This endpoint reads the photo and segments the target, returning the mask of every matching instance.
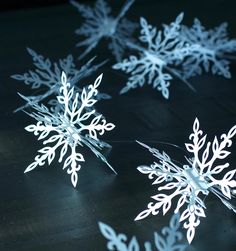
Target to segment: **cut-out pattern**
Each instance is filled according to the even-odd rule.
[[[160,235],[154,231],[154,237],[155,249],[152,249],[152,246],[150,242],[145,242],[144,245],[145,251],[150,251],[154,250],[159,251],[184,251],[188,245],[181,243],[183,237],[182,232],[178,231],[179,227],[179,214],[174,214],[171,219],[169,226],[163,228]],[[104,237],[108,240],[107,247],[108,250],[117,251],[139,251],[144,250],[139,244],[135,236],[133,236],[129,242],[126,234],[118,234],[109,226],[99,221],[99,226],[100,230]]]
[[[186,208],[181,214],[180,221],[184,222],[183,226],[187,229],[187,238],[190,244],[193,239],[195,234],[195,229],[200,223],[200,217],[205,217],[205,207],[204,198],[211,192],[215,194],[228,208],[236,212],[236,209],[229,201],[233,195],[232,189],[236,189],[236,180],[234,180],[236,169],[228,171],[225,169],[229,167],[229,163],[219,163],[231,153],[226,148],[230,147],[232,143],[231,139],[236,133],[236,125],[231,128],[227,134],[222,134],[219,140],[216,136],[212,142],[206,142],[206,136],[199,128],[199,120],[196,118],[193,125],[193,133],[191,133],[189,139],[193,142],[185,144],[187,151],[193,155],[193,158],[186,158],[187,162],[184,166],[172,160],[168,154],[141,143],[140,144],[146,148],[156,157],[158,161],[149,166],[139,166],[138,169],[142,174],[147,174],[149,178],[154,180],[153,185],[160,184],[166,182],[168,184],[158,187],[158,191],[163,191],[166,193],[159,193],[151,198],[156,201],[148,204],[147,208],[136,217],[136,221],[142,219],[151,214],[156,215],[162,210],[164,216],[171,207],[172,201],[175,197],[179,197],[177,205],[174,212],[177,213],[185,204]],[[221,174],[224,170],[225,174]]]
[[[128,43],[130,47],[138,50],[140,53],[139,57],[133,55],[123,61],[113,65],[113,69],[122,70],[131,75],[128,79],[128,81],[125,87],[121,89],[120,93],[122,94],[134,88],[141,87],[146,83],[153,86],[157,90],[161,91],[162,95],[167,99],[169,98],[169,91],[170,81],[172,78],[172,74],[182,79],[181,73],[172,67],[180,63],[184,58],[187,55],[191,52],[193,48],[183,41],[180,37],[181,24],[183,17],[183,12],[176,19],[176,20],[169,25],[164,25],[164,31],[157,31],[157,29],[151,25],[143,18],[140,19],[141,29],[141,35],[139,39],[143,43],[147,44],[147,48],[143,48],[135,44]]]
[[[79,146],[86,146],[91,149],[94,154],[103,161],[115,172],[115,171],[100,152],[105,147],[109,147],[111,146],[97,138],[98,134],[103,135],[105,131],[110,131],[115,127],[114,124],[106,122],[105,118],[100,115],[95,116],[95,110],[93,106],[97,101],[95,98],[98,93],[97,89],[102,79],[102,74],[97,78],[93,85],[89,85],[86,89],[84,87],[80,96],[79,93],[75,93],[74,89],[67,80],[66,74],[63,72],[61,76],[61,80],[60,95],[56,97],[61,106],[61,112],[54,112],[54,113],[42,104],[32,103],[30,99],[21,95],[32,107],[37,112],[27,113],[36,120],[38,123],[30,125],[25,128],[28,132],[33,132],[35,136],[38,136],[38,140],[43,140],[44,147],[38,151],[39,153],[35,158],[34,162],[26,168],[25,172],[29,172],[38,166],[43,166],[47,160],[49,166],[54,159],[57,151],[60,149],[60,153],[59,162],[64,161],[63,169],[67,169],[67,173],[71,175],[71,181],[74,187],[77,185],[78,177],[78,172],[82,166],[77,162],[85,162],[83,155],[77,151]],[[91,111],[87,111],[87,108],[91,108]]]
[[[33,50],[29,48],[27,48],[28,53],[32,56],[33,63],[36,68],[35,70],[30,70],[23,74],[17,74],[10,76],[16,80],[23,81],[25,84],[30,86],[32,90],[37,90],[40,94],[28,96],[30,102],[15,110],[16,111],[22,110],[29,107],[29,103],[39,103],[43,101],[48,98],[50,98],[49,104],[54,105],[58,104],[58,102],[55,102],[55,96],[59,95],[60,91],[61,83],[60,85],[61,77],[61,73],[63,70],[66,74],[72,86],[75,86],[76,91],[80,93],[82,92],[82,89],[75,85],[82,79],[90,75],[94,72],[101,66],[106,62],[104,62],[96,65],[92,65],[94,58],[90,60],[78,70],[75,65],[72,55],[68,55],[65,59],[61,59],[57,62],[52,63],[49,58],[45,58],[41,55],[37,53]],[[97,96],[98,99],[107,99],[111,96],[100,92]]]

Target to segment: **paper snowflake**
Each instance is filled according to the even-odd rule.
[[[87,37],[81,42],[77,43],[77,47],[83,46],[87,47],[83,53],[81,54],[79,58],[82,58],[89,53],[92,49],[96,47],[100,40],[103,38],[110,40],[109,47],[118,62],[121,60],[127,41],[133,41],[131,36],[137,26],[136,24],[123,17],[135,0],[127,0],[117,17],[113,17],[110,15],[111,9],[104,0],[97,0],[94,8],[81,4],[73,0],[70,0],[71,4],[74,5],[85,19],[85,23],[81,27],[75,31],[77,35],[81,35]]]
[[[195,45],[195,49],[189,56],[183,64],[184,73],[184,77],[188,78],[202,73],[202,69],[207,72],[211,71],[214,75],[215,74],[221,75],[229,79],[231,76],[229,69],[229,65],[228,54],[236,52],[236,39],[228,39],[227,27],[227,23],[223,23],[219,26],[213,29],[207,30],[205,28],[197,18],[195,18],[193,26],[190,28],[186,26],[182,26],[181,31],[181,39],[182,39],[191,45]]]
[[[199,122],[196,117],[193,127],[193,132],[189,138],[192,142],[185,144],[187,151],[193,155],[193,158],[186,158],[187,163],[182,166],[171,159],[167,153],[161,152],[142,143],[139,143],[145,147],[159,160],[150,166],[141,166],[137,169],[144,174],[148,174],[149,179],[155,180],[152,184],[160,184],[167,181],[167,185],[159,186],[158,191],[164,191],[167,193],[160,193],[152,197],[155,201],[148,204],[147,208],[136,217],[136,221],[142,219],[151,214],[156,216],[162,209],[163,215],[171,208],[172,201],[176,196],[179,197],[177,205],[174,212],[177,213],[185,204],[186,208],[181,214],[180,221],[184,221],[183,227],[187,230],[187,238],[189,243],[193,240],[195,233],[195,229],[200,223],[200,217],[205,217],[205,206],[204,199],[210,192],[214,193],[228,208],[236,212],[235,208],[229,201],[234,193],[230,190],[236,188],[236,181],[233,179],[235,175],[236,169],[226,172],[223,176],[222,171],[229,167],[229,163],[220,164],[220,161],[227,157],[231,153],[225,149],[230,147],[232,143],[231,139],[236,133],[236,125],[230,129],[227,134],[222,134],[219,140],[216,136],[212,142],[206,142],[206,136],[199,128]]]
[[[49,109],[42,104],[40,105],[36,103],[30,104],[36,112],[28,114],[39,122],[35,124],[30,125],[25,128],[28,132],[33,132],[35,136],[38,136],[38,140],[43,140],[44,147],[38,151],[39,153],[35,158],[34,162],[26,168],[25,172],[29,172],[38,166],[43,166],[47,160],[49,164],[54,160],[56,153],[60,148],[60,153],[59,162],[64,161],[63,169],[67,169],[67,173],[71,175],[71,181],[74,187],[77,185],[78,177],[77,173],[82,166],[77,162],[85,162],[83,155],[77,151],[79,146],[86,146],[91,149],[93,153],[103,161],[115,172],[106,159],[99,151],[105,147],[109,147],[111,146],[97,138],[98,134],[103,135],[105,131],[109,131],[114,128],[114,124],[106,122],[102,115],[94,116],[95,110],[87,111],[86,108],[92,108],[97,101],[95,98],[98,93],[97,89],[102,79],[102,74],[97,78],[93,85],[89,85],[87,88],[83,88],[81,95],[80,95],[74,91],[74,87],[71,87],[67,80],[66,74],[63,72],[61,76],[61,82],[60,95],[56,97],[62,107],[61,112],[52,113]],[[26,97],[24,97],[27,102],[32,102]]]
[[[25,84],[31,86],[31,90],[39,90],[40,94],[29,96],[28,97],[31,103],[37,103],[41,102],[50,97],[50,102],[48,103],[54,105],[58,103],[57,101],[56,103],[54,97],[58,95],[60,92],[60,88],[61,72],[64,71],[68,77],[68,81],[70,81],[71,85],[75,86],[77,92],[81,93],[82,89],[75,85],[83,78],[88,76],[95,71],[104,64],[104,62],[96,65],[92,65],[94,58],[90,60],[78,70],[74,64],[72,55],[68,55],[65,59],[60,59],[58,63],[52,63],[49,58],[45,58],[41,55],[37,54],[33,49],[27,48],[28,53],[32,56],[33,62],[36,68],[34,71],[30,70],[23,74],[16,74],[11,76],[12,78],[20,81],[24,81]],[[108,94],[98,93],[98,99],[106,99],[111,97]],[[22,110],[28,107],[29,103],[27,103],[19,108],[14,111]],[[53,94],[54,98],[51,98]]]
[[[178,231],[179,227],[179,214],[174,214],[171,219],[169,226],[162,229],[162,235],[154,231],[155,251],[183,251],[186,249],[187,245],[180,243],[183,237],[182,232]],[[132,237],[128,243],[126,234],[118,234],[109,226],[99,221],[99,226],[100,230],[103,235],[108,241],[107,246],[108,250],[119,251],[140,251],[144,249],[140,246],[136,238],[137,237]],[[144,242],[145,251],[152,251],[151,242]]]
[[[179,14],[176,19],[176,20],[169,25],[164,25],[164,31],[157,31],[157,29],[151,25],[143,18],[140,19],[141,31],[140,41],[147,44],[147,49],[134,44],[129,44],[130,47],[137,49],[140,53],[139,57],[133,55],[119,63],[113,65],[113,69],[118,69],[130,74],[130,76],[126,85],[120,92],[122,94],[134,88],[141,87],[146,83],[153,85],[153,88],[158,89],[167,100],[169,96],[169,85],[173,75],[181,78],[180,72],[171,67],[181,62],[185,56],[191,53],[192,48],[180,38],[179,34],[183,17],[183,13]]]

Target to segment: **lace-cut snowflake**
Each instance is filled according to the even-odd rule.
[[[33,132],[35,136],[38,136],[38,140],[43,140],[43,145],[47,145],[40,150],[33,163],[26,168],[25,172],[29,172],[38,166],[43,166],[47,160],[49,166],[55,157],[57,149],[61,148],[60,153],[59,162],[64,161],[63,169],[67,169],[67,173],[71,175],[71,181],[74,187],[77,185],[78,177],[77,173],[82,166],[76,162],[85,162],[84,158],[82,154],[77,152],[77,146],[86,146],[91,149],[93,153],[103,161],[115,172],[106,159],[99,151],[105,147],[109,147],[111,146],[97,138],[98,134],[103,135],[105,131],[109,131],[114,128],[114,124],[106,122],[102,115],[94,116],[95,110],[87,111],[86,108],[91,108],[97,101],[95,98],[98,93],[97,89],[102,79],[102,74],[97,78],[93,85],[89,85],[87,88],[83,88],[81,95],[80,95],[74,91],[74,87],[71,87],[67,80],[66,74],[63,71],[61,78],[61,83],[60,94],[57,98],[62,107],[61,112],[52,113],[49,109],[42,104],[32,103],[27,97],[23,97],[32,107],[36,112],[28,114],[39,122],[35,124],[30,125],[25,128],[28,132]]]
[[[71,4],[75,6],[81,14],[86,20],[84,24],[80,28],[76,30],[76,34],[81,35],[87,38],[81,42],[77,43],[76,47],[87,46],[86,50],[81,54],[79,58],[82,58],[90,52],[94,48],[95,48],[101,39],[104,38],[111,40],[109,45],[109,49],[111,50],[117,61],[121,60],[127,41],[133,41],[131,36],[137,26],[136,24],[123,17],[135,0],[128,0],[123,7],[117,17],[113,17],[110,15],[111,9],[104,0],[97,0],[94,9],[88,6],[79,3],[73,0],[70,0]]]
[[[182,39],[191,45],[195,45],[195,49],[189,56],[183,64],[185,79],[202,73],[202,68],[207,72],[211,71],[214,75],[215,74],[221,75],[227,78],[231,77],[229,70],[229,61],[227,57],[229,53],[236,53],[236,39],[228,40],[227,27],[227,23],[223,23],[219,26],[213,29],[207,30],[202,25],[200,21],[196,18],[192,27],[182,26],[181,33],[181,39]]]
[[[154,231],[154,238],[156,250],[161,251],[183,251],[186,249],[187,245],[180,243],[183,237],[181,232],[178,231],[179,227],[179,214],[174,214],[171,219],[169,226],[162,229],[162,235]],[[127,236],[124,234],[118,234],[109,226],[99,221],[99,226],[100,230],[103,235],[108,241],[107,246],[108,250],[119,251],[139,251],[144,250],[140,246],[135,236],[129,241],[131,242],[127,242]],[[145,251],[151,251],[153,250],[150,242],[144,242]]]
[[[129,47],[136,49],[140,52],[140,56],[138,57],[132,55],[127,59],[122,60],[124,61],[113,65],[113,69],[119,69],[131,74],[125,87],[119,92],[122,94],[132,89],[143,86],[146,82],[161,92],[167,100],[169,96],[169,90],[168,88],[173,75],[181,78],[180,72],[171,67],[181,62],[185,56],[191,53],[192,48],[186,44],[182,39],[181,41],[179,34],[183,17],[183,13],[179,14],[176,19],[176,20],[169,25],[164,25],[164,31],[157,31],[157,29],[151,25],[142,17],[140,21],[141,27],[141,32],[140,41],[148,45],[146,49],[145,49],[134,44],[129,43]]]
[[[164,182],[168,182],[167,184],[159,187],[158,191],[164,191],[168,194],[161,193],[151,197],[156,201],[148,204],[147,209],[143,211],[137,216],[135,220],[139,220],[144,218],[151,214],[156,216],[162,208],[163,216],[171,207],[172,200],[177,196],[180,197],[174,212],[177,213],[184,204],[187,208],[181,213],[180,222],[184,221],[183,227],[187,230],[187,238],[190,244],[193,239],[195,234],[195,229],[200,223],[199,217],[205,217],[205,205],[203,197],[207,196],[210,192],[214,193],[228,208],[236,212],[236,209],[229,201],[233,195],[232,189],[236,189],[236,181],[233,179],[235,175],[236,169],[228,171],[222,176],[222,171],[229,167],[229,163],[220,164],[219,162],[225,158],[231,153],[224,148],[230,147],[232,143],[231,139],[236,133],[236,125],[230,129],[227,134],[222,134],[220,139],[214,138],[213,142],[206,142],[206,137],[199,128],[199,122],[196,117],[193,127],[193,132],[189,138],[192,142],[185,144],[187,151],[193,154],[193,158],[186,158],[188,163],[181,166],[173,161],[164,151],[162,153],[158,150],[141,143],[140,144],[148,149],[158,160],[150,166],[141,166],[137,169],[144,174],[148,174],[149,179],[155,180],[152,184],[160,184]]]
[[[47,57],[46,59],[41,55],[37,54],[33,49],[27,48],[28,53],[32,56],[33,61],[36,68],[34,71],[30,70],[26,73],[22,74],[16,74],[11,76],[14,80],[24,81],[25,85],[30,85],[33,90],[40,90],[41,94],[36,95],[28,96],[30,102],[19,108],[14,111],[22,110],[29,107],[29,103],[38,103],[43,101],[47,98],[53,96],[51,95],[57,96],[60,92],[60,88],[61,72],[63,71],[67,74],[68,80],[75,87],[77,92],[81,93],[82,89],[74,85],[83,78],[88,76],[95,71],[104,64],[104,62],[97,65],[92,65],[94,58],[89,61],[83,66],[78,70],[74,64],[72,55],[68,55],[65,59],[60,59],[58,63],[52,63]],[[98,99],[105,99],[110,98],[110,96],[102,93],[98,95]],[[51,99],[49,103],[53,105],[58,104],[58,102],[55,102],[55,99]]]

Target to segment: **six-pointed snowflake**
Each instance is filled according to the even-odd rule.
[[[93,59],[89,61],[78,70],[74,64],[72,55],[68,55],[65,59],[60,59],[58,63],[52,63],[47,57],[46,59],[41,55],[37,54],[33,49],[27,48],[27,50],[32,57],[34,64],[36,68],[34,71],[30,70],[26,73],[22,74],[16,74],[11,76],[12,78],[20,81],[24,81],[25,85],[30,85],[33,90],[39,90],[40,94],[28,96],[30,103],[37,103],[44,101],[45,99],[54,95],[54,96],[49,103],[55,105],[59,103],[55,101],[54,97],[60,93],[60,88],[61,72],[64,71],[68,77],[68,81],[75,87],[77,92],[81,93],[82,89],[75,85],[82,79],[88,76],[92,73],[97,70],[97,68],[103,65],[105,63],[101,63],[97,65],[92,65]],[[99,99],[105,99],[111,96],[102,93],[97,95]],[[16,111],[22,110],[28,107],[29,103],[25,103],[27,104],[17,109]]]
[[[127,59],[122,60],[124,61],[113,65],[113,69],[119,69],[131,74],[125,87],[121,91],[120,93],[125,93],[131,89],[143,86],[146,82],[151,85],[156,89],[160,91],[167,100],[169,96],[169,90],[168,88],[173,75],[181,78],[180,72],[171,67],[181,62],[187,54],[191,53],[193,48],[186,43],[181,39],[179,34],[183,17],[183,12],[176,19],[176,20],[169,25],[164,25],[164,31],[157,31],[157,29],[151,25],[142,17],[140,21],[141,27],[141,32],[140,41],[147,44],[147,48],[143,48],[137,45],[129,43],[129,46],[140,51],[140,56],[138,57],[132,55]]]
[[[155,201],[148,204],[147,208],[136,217],[136,221],[142,219],[151,214],[156,216],[162,209],[163,215],[171,208],[172,198],[179,197],[177,205],[175,209],[175,213],[179,212],[180,208],[186,204],[186,209],[181,213],[180,221],[184,221],[183,227],[187,229],[187,238],[189,243],[193,240],[195,233],[195,229],[200,223],[199,217],[205,217],[205,204],[202,198],[212,192],[230,209],[236,212],[236,208],[229,202],[233,194],[231,189],[236,188],[236,181],[233,179],[235,175],[236,169],[228,171],[222,176],[222,171],[229,167],[229,163],[225,163],[221,164],[220,161],[227,157],[231,153],[225,149],[230,147],[232,143],[231,139],[236,133],[236,125],[230,129],[227,134],[222,134],[219,140],[216,136],[212,142],[206,142],[206,137],[199,128],[199,122],[196,117],[193,127],[193,132],[189,138],[192,142],[185,144],[187,151],[193,154],[193,158],[185,158],[189,162],[182,166],[174,161],[165,153],[141,143],[139,143],[145,147],[159,160],[150,166],[141,166],[137,169],[144,174],[148,174],[149,179],[154,179],[153,184],[160,184],[167,181],[167,184],[158,188],[159,191],[164,191],[167,193],[159,193],[152,197]]]
[[[97,89],[102,79],[102,74],[97,78],[93,85],[89,85],[87,88],[83,88],[81,95],[75,92],[73,87],[71,87],[67,80],[66,74],[63,71],[61,78],[61,83],[60,94],[57,98],[62,107],[60,112],[54,112],[54,113],[42,104],[41,105],[34,103],[30,104],[36,112],[29,114],[32,117],[36,119],[37,123],[30,125],[25,128],[28,132],[33,132],[35,136],[38,136],[38,140],[43,140],[43,144],[47,145],[40,150],[33,163],[26,168],[25,172],[29,172],[38,166],[43,166],[47,160],[49,166],[55,157],[57,148],[60,152],[59,162],[64,161],[63,169],[67,169],[67,173],[71,175],[71,181],[74,187],[76,186],[78,179],[78,172],[82,166],[77,162],[84,162],[84,158],[82,154],[77,152],[78,146],[86,146],[92,150],[95,155],[103,161],[115,172],[106,159],[100,152],[101,149],[110,145],[98,139],[98,134],[103,135],[105,131],[109,131],[114,128],[114,124],[105,122],[107,121],[100,115],[95,116],[95,110],[87,111],[87,108],[92,108],[97,101],[95,98],[98,93]],[[23,97],[27,102],[31,102],[27,97]]]
[[[236,53],[236,39],[228,40],[227,27],[227,23],[223,23],[219,26],[213,29],[207,30],[202,25],[200,21],[195,17],[193,26],[190,28],[186,26],[182,26],[181,31],[181,39],[191,45],[195,45],[195,49],[189,55],[186,60],[182,65],[184,70],[184,77],[188,78],[202,73],[202,68],[207,72],[211,71],[214,75],[215,74],[221,75],[229,79],[231,76],[229,69],[229,61],[227,57],[229,53]]]
[[[75,6],[81,14],[86,20],[84,24],[80,28],[76,30],[76,34],[85,36],[87,38],[81,42],[77,43],[77,47],[85,46],[87,47],[84,52],[80,56],[79,58],[83,58],[87,54],[94,48],[96,47],[99,42],[102,38],[106,38],[110,40],[109,48],[112,52],[118,62],[122,59],[122,57],[127,41],[132,41],[132,34],[136,28],[136,24],[123,17],[135,0],[128,0],[123,7],[117,17],[113,17],[110,15],[111,9],[104,0],[97,0],[94,9],[88,6],[79,3],[73,0],[70,0],[71,4]]]
[[[180,243],[183,237],[181,232],[178,231],[179,227],[179,214],[174,214],[171,219],[169,226],[162,229],[162,235],[154,231],[154,239],[156,251],[183,251],[186,249],[187,245]],[[107,246],[108,250],[119,251],[129,251],[133,250],[138,251],[144,250],[139,244],[136,237],[132,237],[128,243],[126,234],[118,234],[109,226],[99,221],[99,226],[100,230],[103,235],[108,241]],[[150,242],[144,242],[145,251],[151,251],[153,250]]]

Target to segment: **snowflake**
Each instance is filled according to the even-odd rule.
[[[67,80],[66,74],[63,71],[61,78],[61,83],[60,94],[57,98],[62,107],[61,112],[53,113],[46,107],[42,104],[32,103],[28,98],[23,96],[26,101],[29,102],[32,108],[37,111],[29,115],[38,121],[36,124],[29,125],[25,129],[30,132],[33,132],[35,136],[38,136],[38,140],[43,140],[43,145],[47,145],[40,150],[33,163],[26,168],[25,172],[29,172],[38,166],[43,166],[47,160],[49,166],[55,157],[57,149],[61,148],[60,153],[59,162],[62,162],[65,157],[63,169],[67,169],[67,173],[71,175],[71,181],[74,187],[77,185],[78,177],[77,173],[82,166],[76,162],[84,162],[84,158],[82,154],[77,152],[77,147],[85,145],[93,151],[93,153],[103,161],[115,172],[106,159],[99,151],[100,150],[105,147],[111,147],[108,144],[98,139],[97,135],[103,135],[105,131],[109,131],[113,129],[115,125],[106,122],[102,115],[94,116],[95,110],[87,111],[86,108],[91,108],[97,101],[95,97],[98,93],[97,89],[102,79],[102,74],[97,78],[93,85],[89,85],[87,88],[83,88],[81,95],[80,95],[74,91],[74,87],[71,87]]]
[[[182,25],[181,34],[181,39],[182,39],[191,45],[195,45],[195,49],[189,56],[183,64],[185,79],[202,73],[202,68],[208,73],[211,69],[211,73],[221,75],[227,78],[231,77],[229,70],[229,60],[227,60],[228,54],[231,53],[236,52],[236,39],[229,40],[227,32],[227,23],[223,23],[219,26],[209,30],[208,31],[202,26],[200,21],[195,17],[193,26],[190,28]]]
[[[158,90],[161,91],[163,96],[168,100],[169,94],[169,89],[170,81],[172,78],[171,73],[181,79],[180,72],[170,66],[180,63],[183,58],[191,52],[192,48],[190,46],[180,39],[179,33],[181,28],[181,24],[183,17],[183,13],[179,14],[176,19],[176,20],[169,25],[164,25],[164,31],[157,31],[157,29],[151,25],[143,18],[140,19],[141,31],[140,41],[148,45],[146,49],[143,48],[134,44],[129,43],[129,47],[136,49],[140,52],[140,56],[138,57],[132,55],[127,59],[122,60],[124,61],[113,65],[113,69],[119,69],[131,74],[125,87],[120,92],[121,94],[138,87],[142,87],[146,82]]]
[[[188,151],[193,154],[193,158],[185,158],[189,162],[182,166],[175,162],[165,153],[141,143],[140,144],[148,149],[158,160],[158,162],[154,162],[151,166],[141,166],[137,169],[144,174],[148,174],[149,179],[154,179],[153,184],[160,184],[164,182],[168,182],[167,184],[158,188],[159,191],[165,191],[172,190],[168,194],[162,193],[151,197],[156,201],[149,203],[146,210],[142,211],[135,219],[138,220],[145,218],[150,214],[157,215],[162,207],[163,216],[171,207],[172,199],[177,196],[180,196],[177,205],[175,209],[175,213],[179,212],[180,208],[185,204],[186,208],[181,215],[180,222],[184,221],[183,227],[187,230],[187,238],[190,244],[193,239],[195,234],[195,229],[200,223],[199,217],[205,217],[205,206],[204,199],[211,191],[230,209],[236,212],[236,209],[229,201],[233,195],[231,188],[236,188],[236,182],[233,178],[235,174],[236,169],[226,172],[223,178],[219,177],[222,171],[229,167],[229,163],[221,164],[217,163],[226,157],[231,153],[224,148],[230,147],[232,143],[231,139],[236,133],[236,125],[230,129],[227,134],[222,134],[220,139],[214,138],[213,142],[206,142],[206,137],[199,128],[199,122],[196,117],[193,127],[193,132],[189,138],[192,142],[185,145]]]
[[[109,47],[118,62],[121,60],[127,41],[132,41],[131,36],[137,26],[136,24],[130,21],[123,17],[130,7],[133,4],[134,0],[128,0],[123,7],[117,17],[110,16],[111,9],[104,0],[97,0],[94,9],[79,3],[73,0],[70,0],[71,4],[75,6],[81,14],[86,20],[84,24],[80,28],[75,31],[77,35],[82,35],[87,38],[81,42],[77,43],[77,47],[86,46],[86,50],[81,54],[79,58],[83,58],[87,54],[94,48],[95,48],[101,39],[104,38],[111,40]]]
[[[163,236],[155,232],[154,233],[154,238],[156,250],[161,251],[183,251],[186,249],[187,245],[179,243],[183,237],[181,231],[178,231],[179,227],[179,214],[174,214],[171,219],[169,227],[164,227],[161,232],[162,232]],[[108,238],[108,242],[107,246],[108,250],[127,251],[140,251],[142,250],[135,236],[127,244],[127,236],[124,234],[118,234],[109,226],[101,222],[99,222],[100,231],[107,240]],[[152,251],[151,244],[150,242],[145,242],[144,246],[146,251]]]
[[[47,57],[46,59],[41,55],[37,54],[33,49],[27,48],[28,53],[32,56],[33,61],[36,68],[35,71],[30,70],[26,73],[13,75],[11,77],[16,80],[23,81],[26,85],[30,85],[33,90],[40,90],[43,94],[28,96],[29,102],[14,111],[22,110],[29,107],[29,103],[38,103],[53,95],[57,95],[60,93],[60,89],[61,71],[64,71],[67,75],[68,79],[73,86],[79,81],[85,77],[89,76],[93,72],[97,70],[98,68],[104,64],[104,62],[97,65],[92,65],[94,58],[90,60],[78,70],[77,70],[73,61],[72,55],[68,55],[65,59],[60,59],[58,63],[52,63]],[[110,96],[102,93],[98,95],[98,99],[105,99],[110,98]],[[49,103],[53,105],[58,104],[54,99],[51,99]],[[82,89],[76,86],[76,91],[81,93]]]

